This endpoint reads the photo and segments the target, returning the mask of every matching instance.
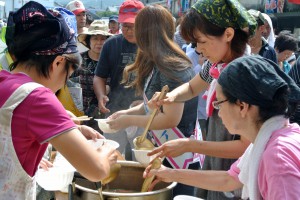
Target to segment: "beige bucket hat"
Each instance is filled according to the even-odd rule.
[[[90,25],[90,27],[82,33],[78,35],[78,41],[87,46],[86,41],[85,42],[87,35],[98,35],[109,36],[107,37],[114,35],[108,32],[108,25],[102,20],[94,20]]]

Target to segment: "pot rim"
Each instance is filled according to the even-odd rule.
[[[144,192],[128,193],[124,193],[110,192],[102,191],[102,194],[105,195],[109,196],[114,197],[118,196],[119,198],[120,196],[127,197],[146,196],[158,194],[168,191],[174,188],[177,184],[177,182],[173,182],[165,188],[153,191],[148,192]],[[91,193],[95,194],[99,194],[100,193],[96,190],[94,190],[75,184],[75,187],[79,189],[80,190]]]
[[[172,182],[171,184],[166,187],[162,189],[157,190],[148,192],[144,192],[128,193],[124,193],[110,192],[102,191],[102,194],[105,195],[113,197],[121,197],[119,196],[127,197],[146,196],[153,195],[165,192],[170,190],[174,188],[177,184],[177,182]],[[138,167],[145,168],[144,166],[137,162],[133,161],[126,161],[118,160],[117,163],[122,165],[127,166]],[[75,187],[82,191],[89,192],[95,194],[99,194],[97,190],[93,190],[79,185],[75,184]]]

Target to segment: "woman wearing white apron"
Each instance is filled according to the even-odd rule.
[[[148,6],[141,10],[137,16],[135,23],[135,32],[138,48],[139,46],[137,57],[133,64],[125,68],[125,76],[123,82],[128,84],[128,86],[135,87],[139,94],[144,94],[144,103],[130,109],[119,111],[110,116],[112,120],[108,122],[112,128],[117,129],[125,128],[131,126],[145,127],[149,118],[147,106],[147,98],[151,98],[155,92],[160,91],[164,85],[168,85],[171,90],[182,84],[192,79],[195,75],[191,63],[186,55],[177,45],[173,40],[175,29],[172,16],[169,11],[161,6]],[[163,111],[155,116],[150,128],[149,136],[154,144],[159,146],[166,141],[178,138],[190,138],[194,133],[197,117],[197,97],[187,102],[163,106]],[[173,168],[199,169],[199,162],[194,162],[193,153],[188,153],[177,158],[165,158],[164,164]],[[194,195],[194,187],[178,184],[174,190],[174,196],[179,194]],[[132,80],[130,76],[131,73],[137,73],[136,79]]]
[[[65,84],[67,78],[80,63],[80,56],[77,49],[75,39],[75,16],[64,9],[48,10],[39,3],[31,1],[23,6],[16,12],[11,14],[9,20],[12,24],[8,24],[7,29],[11,31],[13,26],[14,43],[11,49],[16,59],[11,68],[11,72],[3,70],[0,73],[0,193],[0,199],[32,200],[36,198],[35,191],[36,184],[34,178],[37,169],[49,142],[84,176],[92,181],[98,181],[108,176],[110,165],[116,161],[116,156],[113,148],[107,145],[97,151],[92,149],[85,138],[68,115],[66,111],[56,97],[54,93]]]

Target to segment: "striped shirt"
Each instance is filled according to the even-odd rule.
[[[210,69],[212,65],[213,64],[208,61],[206,61],[203,65],[203,67],[201,71],[199,73],[200,77],[206,82],[210,84],[212,82],[213,78],[209,73]]]

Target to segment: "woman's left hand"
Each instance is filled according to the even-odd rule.
[[[92,128],[85,125],[79,125],[77,126],[79,130],[86,138],[86,139],[90,139],[94,140],[99,139],[105,139],[105,137],[99,133],[99,132]]]
[[[44,158],[43,157],[39,164],[39,167],[44,169],[44,170],[48,171],[48,168],[53,167],[53,164],[51,162]]]
[[[109,116],[107,119],[112,120],[116,119],[122,115],[126,115],[127,114],[127,110],[122,110],[118,111]]]
[[[155,178],[154,180],[151,184],[148,191],[152,191],[155,185],[161,181],[166,182],[173,182],[172,178],[172,173],[171,173],[173,169],[165,167],[166,166],[160,165],[162,166],[158,169],[151,169],[151,163],[145,170],[143,174],[143,178],[154,176],[155,176]]]

